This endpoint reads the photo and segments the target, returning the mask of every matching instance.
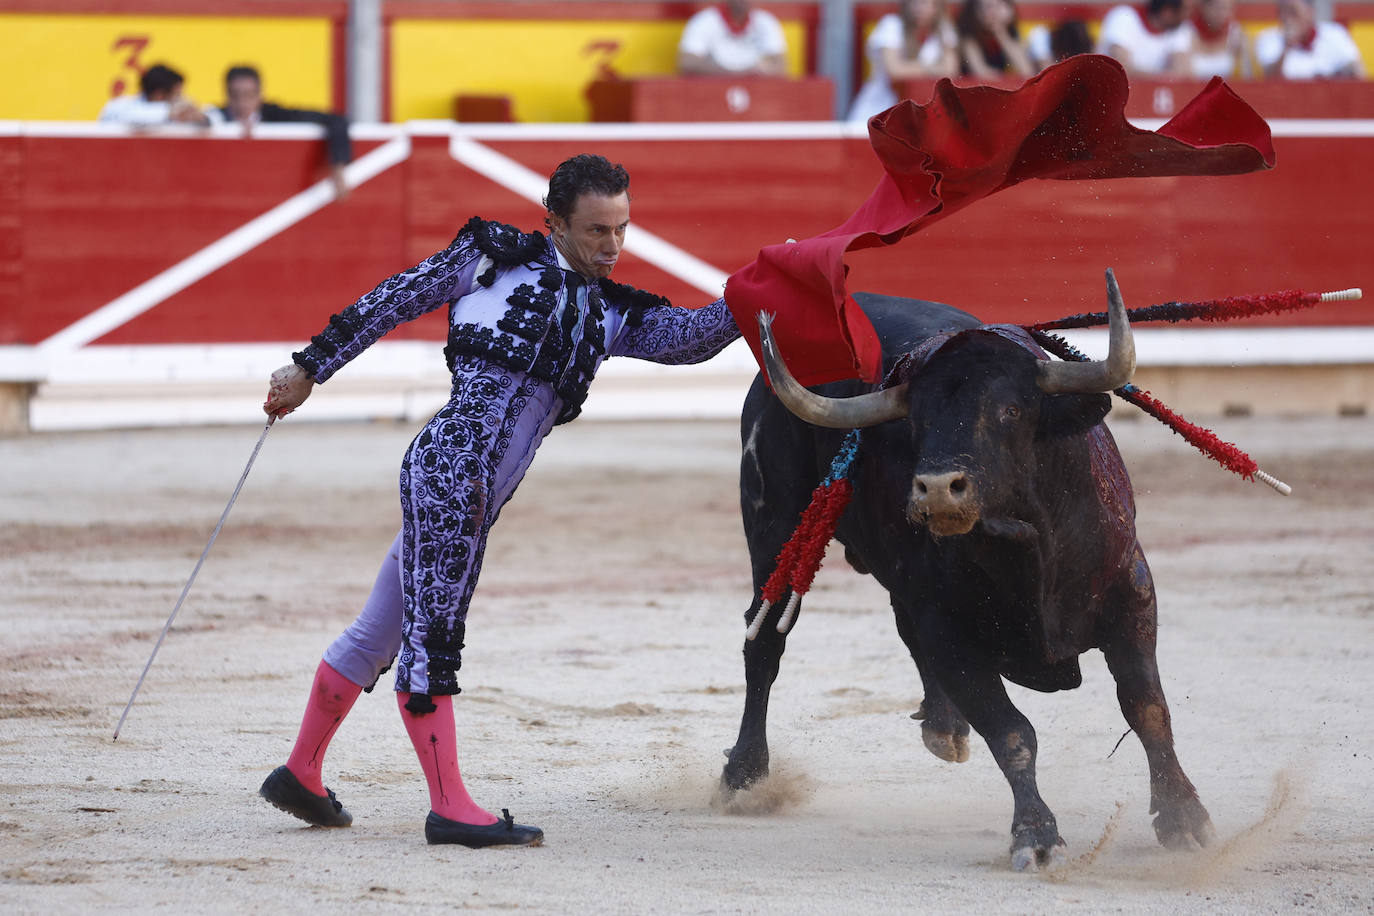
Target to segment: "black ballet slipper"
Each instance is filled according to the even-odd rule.
[[[508,809],[501,809],[504,819],[489,825],[478,825],[466,824],[445,818],[432,811],[427,816],[425,824],[425,834],[428,844],[456,844],[474,848],[503,845],[520,846],[537,846],[543,843],[544,833],[539,827],[516,824]]]
[[[349,827],[352,822],[352,816],[337,800],[333,792],[326,788],[326,796],[317,795],[305,788],[286,766],[279,766],[266,779],[260,789],[259,794],[277,808],[313,825],[325,827]]]

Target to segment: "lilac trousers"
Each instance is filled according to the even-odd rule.
[[[400,477],[402,528],[384,558],[372,591],[359,615],[324,652],[324,661],[353,683],[370,687],[396,658],[396,691],[443,696],[459,692],[456,677],[464,642],[467,611],[481,568],[488,532],[526,472],[539,445],[551,429],[561,405],[551,386],[520,373],[491,366],[481,359],[467,359],[456,365],[451,399],[417,435],[404,455]]]

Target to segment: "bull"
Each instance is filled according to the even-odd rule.
[[[1134,498],[1120,454],[1102,421],[1110,407],[1108,392],[1128,382],[1136,365],[1131,332],[1115,277],[1107,271],[1110,352],[1104,361],[1052,362],[1020,327],[986,325],[964,311],[938,303],[861,293],[854,295],[880,337],[889,385],[879,388],[856,381],[831,383],[811,392],[796,382],[778,351],[768,316],[760,316],[762,352],[771,390],[759,375],[742,411],[741,505],[756,593],[745,620],[774,612],[760,598],[776,557],[849,428],[865,428],[852,476],[853,496],[835,532],[852,567],[875,577],[889,594],[899,636],[915,662],[925,692],[919,711],[924,744],[936,757],[956,763],[968,760],[970,727],[984,740],[1013,792],[1010,861],[1015,870],[1035,869],[1065,855],[1055,816],[1037,790],[1035,729],[1007,695],[1003,680],[1048,693],[1081,685],[1080,654],[1100,648],[1115,681],[1120,708],[1147,753],[1154,830],[1166,848],[1197,848],[1215,837],[1212,821],[1176,757],[1169,712],[1156,663],[1157,612],[1154,585],[1134,525]],[[726,794],[750,787],[769,772],[766,711],[786,643],[785,625],[763,627],[744,646],[747,692],[739,732],[721,777]]]

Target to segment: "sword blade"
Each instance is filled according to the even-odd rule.
[[[117,740],[124,723],[151,667],[155,658],[221,529],[225,522],[239,494],[272,425],[276,418],[274,416],[269,418],[256,444],[225,508],[161,632],[125,707],[114,732],[113,740]]]

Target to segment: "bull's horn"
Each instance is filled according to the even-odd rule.
[[[1104,361],[1070,362],[1044,362],[1040,364],[1037,381],[1040,388],[1049,394],[1109,392],[1126,384],[1132,378],[1135,367],[1135,353],[1132,334],[1124,303],[1113,272],[1109,267],[1106,272],[1109,308],[1109,353]]]
[[[904,417],[908,413],[906,384],[849,398],[830,398],[811,392],[800,384],[789,371],[779,352],[771,331],[772,315],[761,311],[758,315],[762,354],[767,375],[775,393],[787,409],[799,418],[816,426],[839,429],[861,428]]]

